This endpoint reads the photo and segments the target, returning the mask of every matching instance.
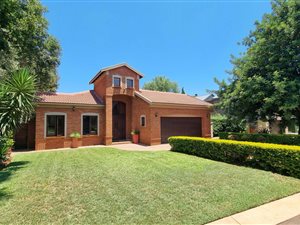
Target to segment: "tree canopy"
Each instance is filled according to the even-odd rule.
[[[215,80],[219,85],[219,89],[215,92],[220,98],[220,102],[218,106],[229,115],[242,119],[246,119],[250,122],[260,119],[271,121],[280,116],[283,124],[295,117],[300,125],[300,2],[295,0],[288,1],[282,0],[272,1],[272,12],[264,15],[261,21],[255,23],[255,29],[243,40],[242,44],[246,47],[246,51],[238,57],[232,57],[233,70],[230,73],[229,83],[224,81]]]
[[[30,73],[36,76],[37,88],[41,91],[56,91],[58,79],[57,68],[60,62],[60,47],[58,41],[52,36],[48,34],[48,22],[44,17],[45,9],[38,0],[1,0],[0,4],[0,79],[11,74],[16,70],[25,67],[30,69]]]
[[[177,83],[170,80],[167,77],[163,76],[156,76],[153,80],[149,82],[144,84],[143,88],[147,90],[153,90],[165,92],[170,92],[179,93],[179,88]]]

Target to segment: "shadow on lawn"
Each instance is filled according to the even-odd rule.
[[[17,161],[9,164],[9,166],[1,170],[0,171],[0,184],[3,184],[3,182],[8,180],[12,177],[11,176],[15,174],[15,172],[25,167],[25,165],[29,163],[29,161]],[[0,187],[0,201],[8,198],[12,195],[8,193],[7,188]]]

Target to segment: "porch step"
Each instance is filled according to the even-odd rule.
[[[133,142],[129,140],[125,140],[123,141],[116,141],[112,142],[112,145],[127,144],[131,144]]]

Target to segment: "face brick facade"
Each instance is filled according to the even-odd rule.
[[[78,93],[64,94],[60,93],[50,94],[45,93],[41,95],[41,100],[37,106],[35,119],[22,132],[23,136],[19,132],[16,136],[16,146],[24,146],[31,142],[30,147],[39,150],[59,148],[69,148],[72,144],[72,140],[69,135],[73,132],[78,132],[82,135],[79,139],[79,146],[83,146],[98,145],[102,144],[109,145],[114,141],[131,140],[131,130],[137,130],[140,132],[139,139],[140,143],[148,145],[160,144],[163,136],[174,132],[178,135],[194,135],[206,137],[210,137],[211,133],[210,126],[210,104],[195,98],[187,95],[143,90],[139,89],[139,80],[144,76],[126,64],[122,64],[102,69],[89,83],[94,85],[94,90]],[[175,124],[176,129],[168,131],[168,127],[162,128],[162,121],[168,122],[168,118],[175,118],[178,122],[178,126]],[[54,119],[55,115],[64,116],[64,123]],[[198,128],[191,122],[196,120],[200,122]],[[96,120],[83,117],[93,116],[97,118],[97,124],[94,124]],[[54,116],[52,124],[47,115]],[[24,134],[31,139],[24,142]],[[84,132],[85,128],[92,133],[86,134]],[[60,136],[54,133],[60,129]],[[141,116],[144,120],[144,124],[141,123]],[[49,137],[47,132],[52,133]],[[53,129],[48,132],[47,129]],[[35,137],[34,141],[31,140]]]

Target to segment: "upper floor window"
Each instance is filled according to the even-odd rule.
[[[57,115],[53,114],[49,114],[51,115],[46,115],[46,136],[49,137],[61,136],[65,136],[65,115],[61,115],[59,114]]]
[[[133,88],[134,86],[134,79],[132,78],[126,78],[126,87],[129,88]]]
[[[112,83],[113,87],[121,87],[121,77],[120,76],[114,75],[113,78],[112,82],[114,83]]]
[[[144,115],[143,114],[140,118],[140,125],[143,127],[147,126],[146,125],[146,116]]]
[[[82,135],[97,135],[98,133],[98,115],[91,114],[89,115],[87,114],[82,116]]]

